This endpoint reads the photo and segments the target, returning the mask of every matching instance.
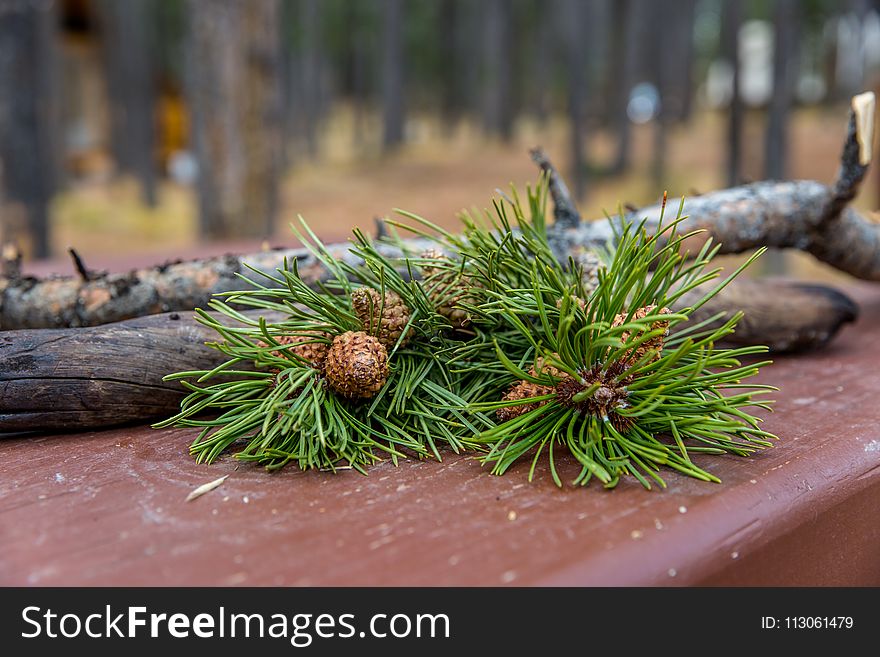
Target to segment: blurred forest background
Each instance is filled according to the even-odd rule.
[[[566,174],[586,216],[655,201],[665,188],[675,197],[765,178],[833,179],[845,129],[846,105],[851,94],[880,87],[880,1],[869,0],[0,0],[0,241],[17,243],[31,262],[32,271],[72,271],[61,259],[67,246],[75,246],[91,266],[121,268],[174,258],[256,249],[263,243],[292,244],[287,225],[300,212],[326,240],[343,239],[353,225],[371,227],[374,219],[400,206],[452,226],[461,207],[486,206],[495,188],[532,181],[538,176],[527,149],[541,144]],[[880,201],[880,174],[875,173],[858,206],[873,211]]]

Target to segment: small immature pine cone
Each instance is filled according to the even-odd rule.
[[[533,376],[538,376],[538,371],[541,374],[548,374],[551,376],[558,378],[564,378],[568,376],[568,374],[561,370],[551,365],[547,364],[543,356],[538,356],[535,365],[529,369],[529,374]],[[558,353],[553,355],[558,358]]]
[[[438,313],[445,317],[456,328],[462,328],[470,322],[469,314],[457,305],[464,303],[471,303],[475,301],[470,294],[473,283],[469,276],[460,275],[457,271],[441,267],[423,266],[421,267],[426,295],[434,304]],[[421,254],[421,258],[447,262],[451,262],[449,258],[443,253],[433,249],[428,249]]]
[[[316,369],[322,369],[329,346],[326,342],[313,341],[319,338],[329,338],[327,333],[316,333],[312,336],[302,335],[292,335],[272,336],[281,346],[294,345],[285,349],[273,350],[271,355],[281,358],[288,358],[291,352],[301,359],[314,365]],[[259,339],[256,344],[263,348],[269,345],[265,342]]]
[[[507,393],[502,397],[502,401],[515,401],[549,394],[555,389],[548,386],[543,386],[526,381],[521,381],[512,384]],[[503,423],[520,416],[539,407],[545,405],[545,401],[503,407],[497,410],[496,415],[499,421]]]
[[[577,304],[582,310],[586,310],[587,302],[582,298],[574,295],[570,295],[570,298],[573,304]],[[556,301],[556,308],[561,310],[563,298],[561,298]]]
[[[641,359],[648,351],[655,350],[654,360],[659,359],[664,345],[664,338],[668,335],[669,321],[658,320],[651,324],[651,330],[663,329],[663,333],[654,337],[643,343],[630,354],[627,359],[630,363],[634,363]],[[633,314],[631,320],[640,320],[651,314],[668,314],[672,312],[669,308],[664,307],[656,312],[656,305],[649,305],[636,310]],[[612,326],[621,326],[627,322],[627,313],[619,313],[614,319]],[[620,337],[624,343],[630,339],[630,331],[624,331]]]
[[[420,259],[433,260],[440,262],[450,262],[450,259],[443,252],[432,248],[430,248],[423,251],[420,255]],[[421,270],[425,279],[429,278],[440,271],[441,267],[433,267],[429,265],[421,265]]]
[[[393,347],[403,333],[411,317],[411,311],[397,293],[386,289],[384,296],[374,288],[368,287],[362,287],[353,291],[351,295],[352,306],[363,327],[364,331],[377,337],[382,344],[388,348]],[[401,342],[401,346],[405,345],[412,336],[413,330],[411,327]]]
[[[362,331],[349,331],[335,337],[328,351],[325,361],[325,377],[333,390],[344,397],[355,398],[370,398],[376,395],[386,382],[389,373],[387,348],[376,338]]]

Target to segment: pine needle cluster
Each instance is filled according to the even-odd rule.
[[[660,473],[665,467],[708,482],[719,480],[693,460],[705,454],[748,455],[772,443],[753,412],[769,405],[760,398],[770,387],[743,383],[768,362],[755,359],[766,347],[721,348],[718,343],[735,330],[740,315],[694,323],[688,318],[743,269],[718,282],[720,269],[710,266],[718,249],[708,240],[695,256],[683,250],[689,234],[678,234],[684,201],[675,217],[649,233],[644,223],[619,222],[614,240],[603,248],[559,261],[551,248],[546,180],[520,198],[515,190],[494,202],[491,211],[463,213],[461,232],[450,232],[405,211],[382,246],[355,230],[351,249],[363,264],[355,266],[334,259],[303,222],[296,234],[331,274],[325,282],[309,286],[291,262],[272,276],[257,273],[245,279],[247,289],[222,295],[210,303],[213,313],[198,310],[198,320],[217,331],[220,340],[210,345],[230,358],[216,370],[171,374],[190,390],[179,413],[160,424],[202,428],[190,451],[208,463],[235,445],[237,457],[277,468],[293,461],[304,469],[366,468],[375,461],[409,455],[440,458],[443,444],[455,451],[472,450],[501,475],[522,460],[530,462],[530,479],[545,456],[551,478],[562,486],[556,460],[566,452],[582,467],[574,483],[586,484],[594,478],[611,488],[628,474],[648,488],[666,485]],[[399,235],[406,230],[429,241],[431,249],[415,251]],[[683,298],[698,288],[703,294],[697,302],[683,307]]]
[[[202,430],[189,449],[198,461],[211,462],[230,448],[237,448],[235,457],[275,469],[292,462],[304,469],[354,468],[363,472],[375,461],[409,455],[439,457],[442,444],[456,451],[463,449],[462,437],[478,430],[472,419],[489,424],[480,412],[474,416],[466,411],[474,394],[466,379],[452,375],[442,357],[450,347],[443,331],[449,323],[436,311],[417,281],[403,276],[396,263],[383,256],[369,237],[355,230],[351,248],[364,264],[355,267],[335,259],[303,221],[296,235],[330,274],[328,279],[314,287],[303,280],[295,262],[287,263],[272,277],[258,271],[243,277],[243,290],[218,295],[207,310],[197,309],[197,320],[217,332],[219,340],[208,345],[229,357],[214,370],[178,372],[165,378],[179,381],[191,392],[183,401],[180,413],[156,425],[196,427]]]

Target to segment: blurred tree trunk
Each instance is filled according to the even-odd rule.
[[[199,165],[198,189],[201,233],[208,237],[269,237],[273,231],[278,198],[278,184],[282,139],[280,104],[280,78],[279,1],[215,0],[209,3],[189,0],[189,91],[196,151]]]
[[[512,104],[512,50],[510,40],[512,29],[512,20],[511,3],[507,0],[487,0],[483,6],[485,12],[484,21],[484,125],[489,134],[500,136],[504,141],[508,141],[512,136],[513,119]]]
[[[404,81],[403,22],[402,0],[383,0],[382,11],[383,39],[382,64],[383,149],[388,151],[398,147],[403,141],[404,111],[403,85]]]
[[[368,105],[370,89],[369,85],[371,44],[370,26],[367,19],[371,6],[357,3],[349,3],[347,14],[349,20],[350,40],[349,54],[350,94],[354,115],[354,144],[356,149],[361,150],[366,146],[368,131],[368,118],[366,111]]]
[[[693,37],[695,10],[695,0],[668,0],[663,3],[656,2],[649,5],[651,14],[648,23],[651,27],[647,41],[641,41],[646,47],[646,64],[657,91],[659,103],[654,123],[654,139],[652,177],[658,188],[666,185],[666,170],[669,128],[676,121],[682,121],[689,115],[692,78],[691,71],[693,63]]]
[[[157,56],[154,46],[155,39],[152,6],[143,0],[123,2],[104,0],[98,4],[103,55],[110,105],[112,150],[118,171],[132,173],[140,182],[143,202],[153,208],[157,202],[156,129],[156,115],[157,85],[155,63]]]
[[[445,128],[449,131],[456,125],[464,112],[466,93],[463,74],[465,57],[463,57],[465,50],[462,40],[464,33],[464,14],[467,8],[458,0],[441,0],[439,11],[439,46],[441,55],[440,84],[441,88],[440,107]]]
[[[611,20],[613,37],[610,41],[611,85],[609,96],[612,100],[613,111],[612,122],[617,138],[616,152],[611,168],[612,173],[619,175],[629,170],[630,161],[631,125],[627,112],[629,96],[635,80],[638,52],[635,42],[638,34],[639,13],[633,5],[633,0],[618,0],[612,4]]]
[[[683,122],[689,120],[692,108],[694,52],[694,32],[696,12],[696,0],[669,0],[663,4],[663,20],[666,27],[660,38],[662,53],[666,60],[666,77],[664,81],[664,102],[668,110],[667,116],[668,122]]]
[[[586,102],[586,114],[590,123],[608,125],[608,115],[610,108],[610,97],[602,93],[609,87],[610,64],[606,58],[612,36],[610,29],[612,8],[606,0],[594,0],[587,3],[586,12],[588,24],[584,29],[587,42],[587,84],[589,93]]]
[[[301,7],[302,33],[303,37],[302,50],[302,99],[303,129],[309,155],[313,160],[318,154],[318,133],[319,119],[325,98],[323,80],[324,56],[322,33],[323,24],[321,4],[319,0],[304,0]]]
[[[296,9],[293,0],[281,0],[280,11],[280,71],[281,99],[280,103],[281,113],[282,146],[280,157],[280,164],[282,171],[287,169],[295,160],[297,129],[300,113],[299,108],[301,76],[298,68],[300,63],[298,53],[295,47],[292,28],[297,22]]]
[[[776,0],[774,8],[774,26],[773,89],[768,110],[768,117],[765,146],[765,176],[768,179],[780,180],[786,177],[788,146],[788,123],[798,68],[799,24],[800,3],[795,0]]]
[[[551,12],[546,11],[546,5],[539,4],[537,10],[533,27],[535,34],[535,51],[530,60],[530,65],[528,73],[531,91],[531,101],[529,109],[541,125],[545,125],[552,109],[550,100],[554,63],[554,55],[557,48],[557,25],[554,21]]]
[[[742,146],[743,106],[740,94],[739,31],[742,24],[742,0],[725,0],[722,11],[721,34],[721,44],[722,56],[730,67],[732,76],[731,95],[728,112],[726,177],[728,186],[734,186],[740,184],[742,176]]]
[[[50,251],[49,218],[49,203],[55,190],[58,175],[57,92],[58,59],[57,46],[58,19],[55,10],[55,4],[47,0],[5,5],[0,13],[0,108],[0,223],[5,241],[29,240],[35,257],[47,257]]]
[[[842,101],[860,92],[865,81],[866,65],[865,20],[872,4],[877,10],[877,4],[871,0],[843,0],[833,4],[839,12],[834,23],[836,29],[834,37],[835,50],[830,88],[832,93],[832,100]]]
[[[587,132],[585,121],[587,90],[588,53],[589,41],[585,36],[590,30],[590,6],[580,0],[564,0],[555,7],[559,10],[558,16],[566,54],[567,107],[570,130],[569,142],[571,170],[570,178],[573,182],[575,197],[583,200],[587,190],[587,165],[585,154]]]
[[[674,94],[677,50],[670,42],[675,36],[675,25],[680,19],[679,13],[685,0],[671,0],[666,3],[652,3],[648,23],[652,26],[648,40],[644,43],[647,56],[645,63],[648,76],[656,87],[658,104],[654,118],[653,133],[654,139],[651,168],[652,180],[657,188],[662,188],[666,182],[667,147],[669,126],[678,111],[678,104]]]
[[[483,73],[481,63],[485,57],[484,32],[483,17],[485,8],[482,3],[464,1],[461,8],[459,23],[459,28],[461,35],[458,41],[458,48],[461,59],[467,63],[461,72],[462,84],[465,95],[464,99],[465,109],[470,118],[476,123],[484,119],[485,90],[483,83]]]

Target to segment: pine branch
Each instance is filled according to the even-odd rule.
[[[707,242],[691,262],[681,254],[681,244],[692,235],[679,233],[682,205],[675,221],[661,223],[649,236],[642,221],[636,225],[621,219],[613,253],[605,253],[606,264],[599,269],[596,285],[573,260],[564,268],[552,256],[543,214],[543,187],[528,193],[527,213],[514,194],[507,206],[495,203],[496,216],[466,219],[462,238],[437,238],[440,245],[460,253],[463,273],[472,282],[467,305],[476,335],[459,349],[459,360],[473,368],[490,369],[493,359],[508,371],[507,377],[497,374],[488,394],[469,407],[476,412],[497,412],[498,423],[467,442],[490,449],[484,461],[493,465],[494,474],[502,474],[521,459],[531,459],[530,479],[543,453],[549,457],[550,477],[561,486],[554,459],[561,448],[574,456],[583,468],[575,483],[584,485],[595,478],[612,488],[627,474],[647,487],[666,484],[658,471],[664,466],[708,482],[718,479],[693,462],[693,454],[726,452],[745,456],[771,445],[772,436],[761,430],[750,409],[768,407],[759,397],[767,387],[742,383],[766,363],[740,364],[740,358],[766,352],[766,347],[718,348],[714,345],[733,332],[741,316],[736,315],[719,324],[692,321],[691,315],[712,300],[731,280],[710,284],[720,271],[707,269],[718,249]],[[678,313],[668,309],[687,297],[691,299]]]
[[[155,425],[201,428],[189,451],[200,461],[211,462],[232,448],[239,459],[260,463],[272,470],[293,462],[302,469],[353,468],[362,472],[379,459],[434,456],[439,459],[442,444],[456,451],[463,449],[462,437],[489,423],[484,417],[465,418],[463,411],[475,389],[468,377],[450,375],[443,358],[448,351],[443,332],[449,327],[419,285],[400,276],[398,263],[387,260],[365,234],[355,230],[352,248],[358,266],[334,257],[303,222],[295,231],[311,255],[329,274],[315,289],[303,279],[296,260],[270,275],[254,270],[243,281],[243,289],[220,294],[208,304],[218,315],[198,311],[199,321],[214,331],[219,339],[209,345],[229,359],[212,370],[181,371],[165,379],[180,382],[190,391],[177,414]],[[271,319],[241,314],[235,304],[266,313]]]

